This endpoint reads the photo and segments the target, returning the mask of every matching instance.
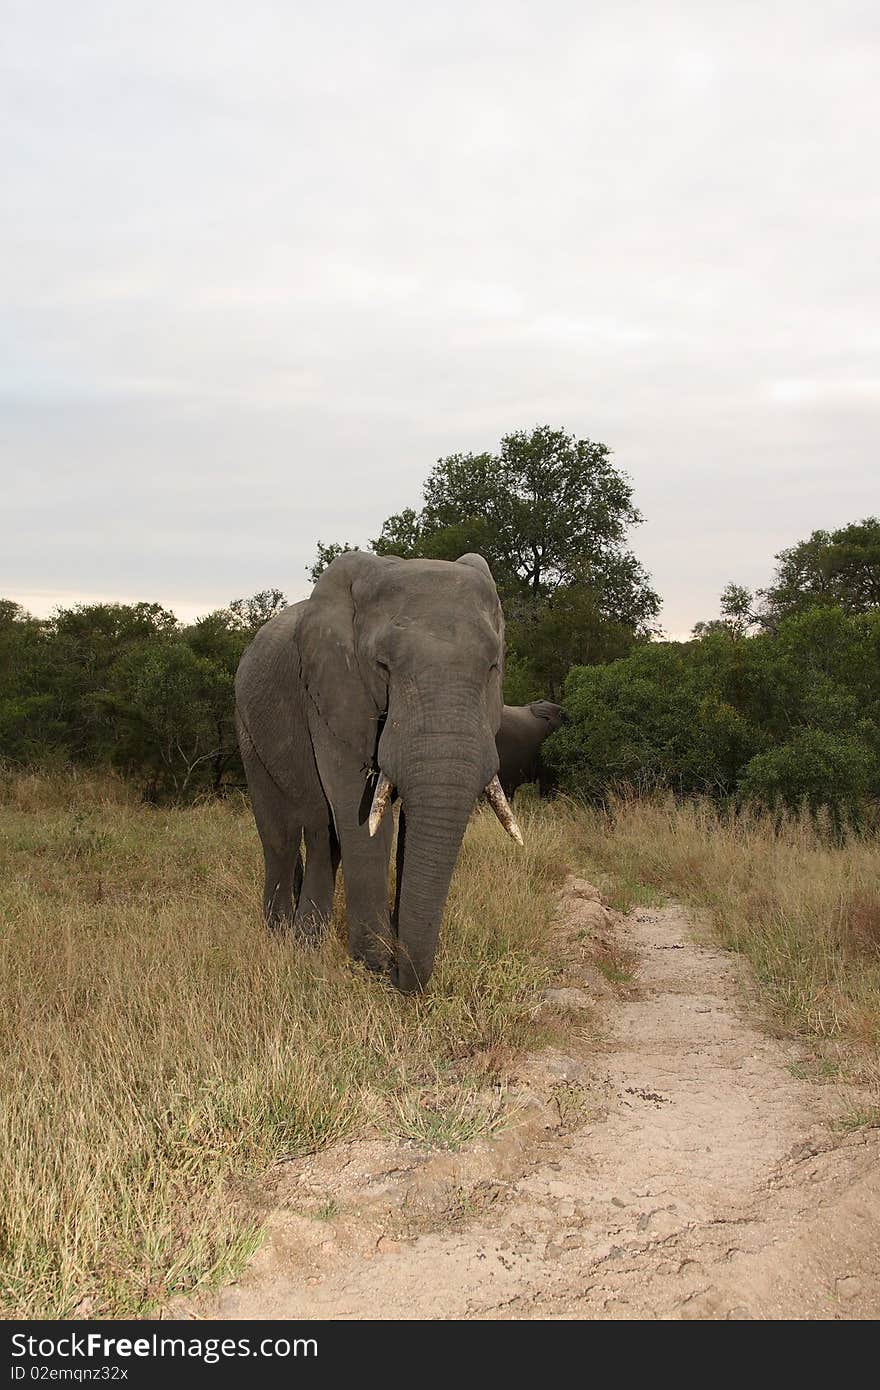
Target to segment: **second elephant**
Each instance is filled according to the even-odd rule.
[[[541,758],[541,746],[547,737],[559,728],[564,718],[562,706],[543,700],[521,706],[503,706],[501,723],[496,738],[500,766],[498,776],[506,796],[510,799],[519,786],[529,782],[537,782],[542,796],[552,789],[552,780]]]

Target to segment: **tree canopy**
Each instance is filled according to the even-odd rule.
[[[282,591],[272,588],[208,614],[190,626],[181,626],[173,613],[157,604],[91,604],[62,609],[45,622],[34,618],[9,600],[0,601],[0,757],[19,763],[65,761],[92,766],[111,765],[137,782],[150,799],[180,798],[243,783],[233,721],[233,679],[242,652],[256,630],[286,603]]]
[[[627,530],[641,522],[628,478],[613,464],[608,446],[546,426],[504,435],[497,452],[455,454],[438,460],[424,483],[421,509],[409,508],[388,517],[369,547],[376,554],[453,560],[466,551],[481,552],[492,568],[508,621],[508,662],[517,692],[528,698],[557,691],[572,660],[604,660],[653,633],[660,602],[641,565],[626,545]],[[318,543],[318,558],[309,571],[314,580],[332,559],[351,545]]]
[[[777,567],[772,583],[765,589],[758,591],[763,603],[760,616],[763,627],[774,630],[784,618],[816,604],[841,606],[848,613],[863,613],[880,607],[880,518],[868,517],[833,531],[816,530],[807,539],[776,554]]]

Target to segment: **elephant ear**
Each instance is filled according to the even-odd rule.
[[[530,711],[534,717],[541,719],[548,723],[552,723],[557,716],[561,711],[560,707],[553,704],[547,701],[538,701],[530,703],[529,707]]]
[[[459,557],[454,563],[473,569],[486,578],[490,587],[487,595],[493,610],[492,621],[500,638],[502,649],[502,666],[503,664],[503,650],[504,618],[493,575],[487,562],[483,556],[474,552],[469,552]]]
[[[494,580],[489,565],[483,556],[474,552],[469,552],[459,557],[455,563],[468,566],[479,571],[494,583]]]
[[[380,559],[360,552],[348,552],[336,558],[321,575],[305,607],[300,625],[299,644],[303,680],[306,689],[308,721],[320,765],[367,769],[372,765],[381,711],[367,688],[361,672],[355,638],[356,587],[372,577]]]

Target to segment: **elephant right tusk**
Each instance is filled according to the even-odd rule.
[[[515,842],[521,846],[524,844],[523,837],[504,792],[497,774],[487,786],[484,793],[489,803],[503,827]]]
[[[377,831],[387,808],[391,800],[393,792],[393,785],[384,772],[380,772],[372,802],[369,817],[369,834],[372,838]]]

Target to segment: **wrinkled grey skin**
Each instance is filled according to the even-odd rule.
[[[540,795],[545,795],[553,788],[553,781],[541,758],[541,745],[548,736],[559,728],[565,716],[562,707],[548,701],[538,701],[522,706],[503,706],[501,723],[496,739],[499,762],[499,779],[509,800],[518,787],[525,783],[538,781]]]
[[[303,938],[314,938],[329,917],[340,857],[345,881],[349,950],[373,969],[388,971],[403,993],[421,989],[430,978],[448,887],[471,810],[499,766],[495,740],[502,712],[503,617],[490,570],[481,555],[465,555],[455,562],[401,559],[354,552],[340,556],[322,573],[309,599],[285,609],[261,629],[243,655],[236,679],[236,716],[239,740],[265,859],[264,911],[271,926],[290,926]],[[366,823],[379,769],[391,780],[402,803],[398,836],[396,901],[389,910],[388,871],[394,821],[389,811],[372,839]],[[301,836],[307,849],[304,869],[300,857]]]

